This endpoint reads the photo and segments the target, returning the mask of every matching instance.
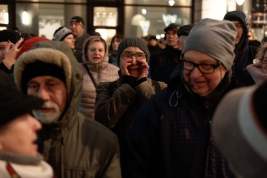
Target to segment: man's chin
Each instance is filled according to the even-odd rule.
[[[43,112],[39,110],[37,111],[33,111],[33,113],[34,117],[38,120],[43,124],[50,124],[55,122],[59,119],[60,115],[60,113],[53,111],[55,112]]]

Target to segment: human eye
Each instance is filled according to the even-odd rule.
[[[131,58],[132,54],[131,56],[131,53],[123,53],[123,57],[126,58]]]
[[[211,64],[200,64],[199,66],[203,69],[208,70],[213,68],[213,65]]]
[[[34,94],[37,90],[38,92],[39,86],[39,85],[35,83],[29,83],[27,86],[27,93],[30,94]]]
[[[4,50],[5,48],[1,46],[0,45],[0,50]]]
[[[136,53],[136,55],[135,53],[136,57],[141,59],[145,56],[144,53]]]

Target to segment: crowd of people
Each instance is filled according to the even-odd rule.
[[[146,38],[116,34],[112,39],[109,46],[100,33],[86,34],[82,17],[76,16],[70,19],[69,27],[62,26],[55,31],[52,39],[37,36],[30,37],[21,32],[10,29],[0,31],[0,111],[0,177],[81,178],[140,178],[161,177],[168,178],[181,177],[230,178],[235,177],[262,178],[267,176],[267,120],[264,101],[267,97],[267,45],[256,40],[243,11],[232,11],[226,13],[222,20],[207,18],[201,20],[197,23],[181,25],[172,23],[163,29],[165,44],[160,44],[156,36],[151,35]]]

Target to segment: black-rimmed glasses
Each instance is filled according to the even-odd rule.
[[[122,53],[121,56],[122,59],[132,59],[133,57],[134,55],[135,57],[135,59],[140,60],[142,60],[146,58],[146,53],[138,52],[133,54],[133,53],[125,51],[125,52]]]
[[[221,63],[219,62],[216,64],[207,64],[203,63],[197,64],[193,62],[183,59],[181,59],[181,64],[183,68],[184,69],[189,71],[193,71],[195,67],[197,67],[201,73],[205,74],[209,74],[213,73],[215,69],[221,65]]]

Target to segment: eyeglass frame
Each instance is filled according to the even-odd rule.
[[[222,64],[221,61],[218,61],[217,64],[202,64],[204,63],[197,64],[191,61],[189,61],[185,59],[181,58],[183,59],[180,59],[181,63],[181,67],[185,70],[190,71],[192,71],[196,68],[194,67],[197,67],[199,71],[203,74],[210,74],[214,73],[215,69],[217,68]],[[198,67],[202,65],[208,65],[212,67],[213,69],[213,71],[209,73],[204,72]],[[186,69],[184,67],[184,61],[192,64],[193,66],[192,70]]]
[[[136,57],[136,54],[140,54],[144,55],[144,58],[138,60],[142,60],[147,58],[147,54],[145,52],[141,53],[143,52],[137,52],[133,54],[131,52],[127,51],[123,51],[120,55],[120,57],[124,60],[129,59],[133,59],[133,56],[135,56],[135,59],[139,59]],[[125,58],[127,59],[123,58],[123,56],[122,56],[124,52],[128,52],[131,56],[130,58]]]

